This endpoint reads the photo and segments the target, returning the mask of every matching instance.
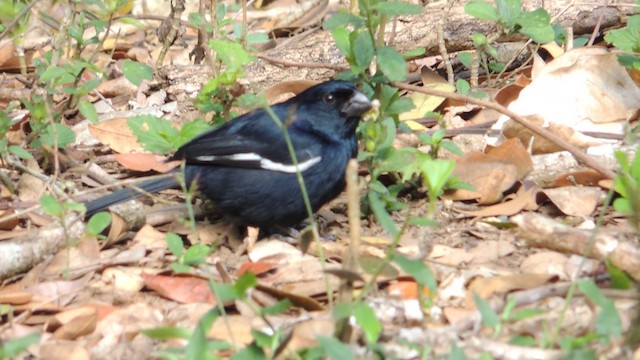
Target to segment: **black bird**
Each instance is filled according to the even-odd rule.
[[[334,198],[344,189],[346,164],[357,154],[357,140],[355,132],[362,115],[371,108],[371,101],[349,82],[333,80],[313,86],[289,100],[272,106],[272,110],[286,127],[299,165],[294,165],[286,144],[283,131],[266,111],[262,109],[237,117],[221,126],[201,134],[179,148],[170,160],[181,160],[185,162],[185,184],[195,183],[198,191],[212,201],[229,222],[238,224],[265,228],[294,226],[303,221],[307,215],[296,172],[301,170],[313,212]],[[119,202],[139,197],[141,193],[131,189],[124,189],[86,203],[87,217]],[[150,193],[179,186],[175,176],[143,182],[136,187]]]

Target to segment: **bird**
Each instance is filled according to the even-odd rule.
[[[270,229],[278,227],[293,227],[303,222],[308,216],[298,179],[298,171],[302,176],[313,213],[342,193],[345,186],[345,173],[348,161],[357,156],[358,148],[356,130],[363,115],[373,106],[368,97],[349,82],[341,80],[330,80],[311,87],[288,100],[271,106],[272,113],[280,120],[275,121],[266,109],[259,109],[235,118],[214,129],[202,133],[180,147],[167,161],[179,160],[183,162],[184,185],[194,184],[198,193],[209,199],[228,222],[239,225]],[[140,191],[126,188],[85,203],[87,217],[106,209],[111,205],[142,196]],[[136,186],[148,194],[167,189],[181,187],[176,175],[142,182]],[[285,127],[294,150],[297,166],[293,161],[285,139],[285,133],[281,127]]]

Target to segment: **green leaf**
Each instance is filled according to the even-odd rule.
[[[497,9],[501,22],[505,22],[507,26],[511,26],[511,24],[522,12],[522,4],[520,0],[496,0]]]
[[[257,284],[257,280],[256,275],[251,272],[246,272],[239,277],[236,281],[234,285],[235,292],[240,298],[244,298],[247,294],[247,290],[256,286]]]
[[[499,17],[497,9],[490,4],[484,1],[480,0],[474,0],[466,3],[464,9],[466,13],[476,18],[481,20],[498,21],[500,17]]]
[[[72,130],[65,126],[59,123],[52,124],[54,126],[48,125],[42,133],[39,140],[43,143],[51,147],[55,147],[56,143],[58,148],[64,148],[75,141],[75,134]]]
[[[54,196],[47,194],[40,196],[40,205],[44,212],[49,215],[57,217],[61,216],[63,211],[63,207]]]
[[[408,2],[396,1],[382,1],[372,7],[372,9],[376,10],[380,13],[390,16],[415,15],[420,14],[424,11],[423,7],[418,5],[412,4]]]
[[[319,345],[324,351],[328,358],[334,360],[355,360],[356,358],[353,354],[350,347],[348,345],[341,342],[337,339],[333,337],[317,336],[317,338]]]
[[[607,299],[605,303],[601,305],[601,310],[597,317],[595,321],[595,329],[596,333],[605,337],[612,337],[617,338],[621,337],[622,333],[622,326],[619,314],[612,300]]]
[[[445,189],[445,186],[449,180],[455,167],[455,160],[450,160],[432,159],[426,158],[421,164],[423,178],[430,192],[434,196],[440,196]]]
[[[207,358],[207,343],[208,341],[207,336],[211,327],[217,318],[219,314],[218,308],[214,308],[210,310],[201,318],[188,341],[185,351],[185,360],[199,360]]]
[[[12,146],[8,146],[8,151],[20,158],[26,160],[33,159],[33,156],[26,150],[21,147],[14,145],[10,145]]]
[[[343,9],[326,20],[323,25],[323,28],[328,31],[332,31],[339,28],[342,28],[346,30],[346,25],[353,24],[355,28],[360,28],[364,23],[362,19],[356,16],[355,16]]]
[[[617,29],[609,32],[605,35],[604,40],[621,50],[631,52],[636,52],[640,51],[640,36],[639,32],[640,24],[640,15],[634,15],[628,19],[627,27],[621,29]]]
[[[591,301],[600,306],[603,306],[608,300],[594,282],[590,280],[578,280],[578,286],[579,290]]]
[[[187,265],[192,265],[190,266],[201,264],[205,262],[207,256],[211,251],[210,247],[206,245],[198,243],[190,246],[184,254],[183,262]]]
[[[178,147],[174,141],[179,138],[179,131],[173,127],[168,120],[149,115],[142,115],[130,118],[128,124],[134,134],[137,138],[139,144],[147,150],[151,152],[165,154],[176,150]]]
[[[366,31],[360,31],[357,35],[353,44],[353,52],[355,59],[356,65],[363,71],[368,68],[372,60],[373,60],[375,47],[372,39],[370,34]]]
[[[429,226],[434,227],[439,225],[438,221],[434,219],[425,217],[412,217],[408,220],[410,225],[419,226]]]
[[[230,360],[260,360],[267,359],[264,353],[264,351],[255,344],[251,344],[238,351],[232,356],[231,355]]]
[[[232,284],[223,283],[221,284],[217,284],[210,281],[209,284],[211,289],[213,293],[216,297],[218,301],[223,303],[229,301],[231,301],[239,299],[236,289]]]
[[[375,191],[369,191],[368,198],[371,209],[375,216],[378,223],[395,238],[395,237],[399,235],[399,231],[396,225],[391,217],[387,211],[384,204]]]
[[[183,250],[184,245],[182,240],[177,234],[173,233],[166,233],[165,238],[169,249],[171,253],[179,259],[181,258],[183,253],[184,249]]]
[[[493,329],[500,324],[500,320],[497,314],[489,305],[489,304],[476,293],[474,293],[473,298],[477,308],[481,315],[484,325]]]
[[[356,321],[360,326],[364,333],[367,343],[372,344],[378,343],[379,336],[381,332],[382,326],[375,313],[371,308],[366,302],[362,302],[354,309],[354,316]]]
[[[100,212],[90,217],[87,224],[86,231],[91,235],[96,236],[100,234],[110,225],[111,221],[111,215],[106,212]]]
[[[171,326],[161,327],[151,329],[147,329],[140,331],[145,335],[152,339],[159,340],[165,340],[178,338],[179,339],[188,339],[192,334],[192,330],[188,328],[183,327]]]
[[[555,34],[551,25],[550,24],[550,18],[548,13],[543,9],[540,8],[534,11],[520,14],[515,22],[521,26],[519,32],[529,37],[534,41],[541,44],[552,42],[555,38]]]
[[[267,306],[261,309],[260,312],[261,315],[275,315],[282,314],[288,310],[292,305],[291,301],[288,299],[284,299],[271,306]]]
[[[246,51],[239,42],[233,42],[225,40],[221,40],[211,39],[209,42],[209,47],[215,51],[218,58],[228,67],[228,71],[231,71],[239,69],[253,61],[256,58]]]
[[[379,48],[377,54],[377,60],[381,70],[391,81],[403,81],[406,77],[406,61],[402,55],[392,47],[384,46]]]
[[[536,339],[532,336],[526,335],[518,335],[513,337],[509,340],[509,344],[514,345],[529,347],[534,347],[538,345],[538,343]]]
[[[127,80],[129,80],[133,85],[139,86],[143,80],[153,80],[153,69],[147,65],[136,61],[128,60],[123,61],[123,74]]]
[[[191,140],[198,135],[204,132],[212,129],[211,125],[205,121],[199,120],[194,120],[190,122],[183,125],[179,131],[179,139],[173,145],[179,147],[182,145]]]
[[[265,43],[269,41],[269,37],[267,34],[263,33],[249,33],[251,34],[247,34],[246,39],[247,44],[260,44]]]
[[[611,287],[615,289],[631,289],[632,281],[627,274],[623,271],[614,266],[609,259],[605,259],[605,265],[610,276],[611,280]]]
[[[471,88],[469,83],[464,79],[458,79],[456,82],[456,88],[457,92],[463,95],[468,95],[470,92]]]
[[[473,61],[473,54],[470,52],[463,52],[458,54],[458,58],[461,63],[466,67],[469,69],[472,67]]]
[[[353,57],[351,49],[349,31],[345,28],[339,27],[332,30],[331,29],[331,33],[334,39],[335,44],[338,49],[348,60],[353,59]]]
[[[78,104],[78,109],[83,116],[93,124],[97,123],[98,119],[98,115],[94,105],[90,102],[86,100],[81,100]]]
[[[30,345],[35,344],[39,342],[42,334],[32,334],[23,337],[17,338],[10,340],[6,340],[0,343],[0,359],[8,359],[15,358],[23,352],[27,350]]]
[[[405,256],[395,252],[391,260],[395,263],[404,271],[413,277],[418,284],[429,287],[428,288],[433,295],[437,290],[437,283],[433,274],[423,261],[418,259],[410,259]]]

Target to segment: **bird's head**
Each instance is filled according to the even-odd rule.
[[[335,136],[341,136],[345,137],[352,136],[363,114],[373,107],[371,101],[352,84],[346,81],[337,80],[333,80],[310,87],[291,100],[295,100],[296,114],[297,119],[313,119],[310,125],[316,130]]]

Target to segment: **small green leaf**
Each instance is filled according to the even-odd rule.
[[[261,309],[260,312],[261,315],[277,315],[282,314],[288,310],[292,305],[291,301],[288,299],[284,299],[271,306],[267,306]]]
[[[247,44],[260,44],[265,43],[269,41],[269,37],[267,34],[263,33],[249,33],[251,34],[247,34],[246,39]]]
[[[183,250],[184,245],[182,240],[177,234],[173,233],[166,233],[165,238],[167,242],[168,247],[171,253],[179,259],[181,258],[183,253],[184,249]]]
[[[496,4],[498,13],[501,21],[505,23],[509,26],[515,18],[516,19],[522,12],[522,5],[521,0],[496,0]]]
[[[10,340],[6,340],[0,343],[0,359],[8,359],[15,358],[22,353],[27,350],[28,347],[39,342],[42,334],[32,334],[26,336],[17,338]]]
[[[168,120],[149,115],[141,115],[129,119],[128,124],[134,134],[137,138],[139,144],[143,146],[148,151],[156,153],[165,154],[176,150],[179,146],[179,131],[171,125]]]
[[[406,77],[406,61],[402,55],[392,47],[384,46],[377,50],[377,60],[381,70],[391,81],[403,81]]]
[[[375,10],[382,14],[390,16],[415,15],[420,14],[424,11],[423,7],[418,5],[412,4],[408,2],[396,1],[382,1],[372,7]]]
[[[368,68],[372,60],[373,60],[375,47],[371,36],[368,32],[363,30],[358,33],[353,44],[353,52],[357,66],[363,71]]]
[[[375,191],[370,191],[368,197],[369,203],[378,223],[395,238],[395,237],[399,235],[399,231],[396,225],[391,217],[387,211],[384,204]]]
[[[237,295],[241,298],[245,297],[248,289],[255,287],[257,284],[257,280],[256,275],[251,272],[246,272],[239,277],[234,284],[234,288]]]
[[[229,301],[231,301],[239,299],[236,288],[231,284],[224,283],[220,284],[217,284],[210,281],[209,284],[211,289],[213,293],[216,297],[218,301],[223,303]]]
[[[143,80],[153,80],[153,69],[147,65],[136,61],[128,60],[123,61],[123,74],[127,80],[129,80],[134,86],[139,86]]]
[[[185,359],[190,360],[197,360],[206,359],[208,338],[207,337],[208,333],[219,314],[218,308],[213,308],[206,313],[199,321],[190,338],[185,349]]]
[[[243,360],[247,359],[254,360],[260,360],[267,359],[265,355],[263,350],[255,344],[251,344],[238,351],[229,358],[231,360]]]
[[[466,13],[478,19],[483,20],[495,21],[499,20],[499,16],[496,8],[490,4],[484,1],[480,0],[474,0],[466,3],[464,9]]]
[[[42,133],[39,139],[41,142],[52,147],[64,148],[75,141],[75,134],[72,130],[60,123],[56,123],[52,125],[54,126],[48,125]]]
[[[359,324],[363,331],[366,339],[367,343],[374,344],[377,342],[382,329],[382,326],[375,313],[367,303],[362,302],[355,308],[354,313],[355,320]]]
[[[332,360],[355,360],[356,358],[353,354],[350,347],[348,345],[341,342],[337,339],[333,337],[321,336],[317,336],[317,338],[319,345],[324,351],[325,354]]]
[[[192,330],[188,328],[183,327],[171,326],[161,327],[149,329],[142,330],[141,332],[145,335],[152,339],[159,340],[166,340],[178,338],[179,339],[188,339],[192,334]]]
[[[611,287],[615,289],[631,289],[632,281],[626,273],[613,265],[609,259],[605,259],[605,265],[610,276],[611,280]]]
[[[40,196],[40,205],[44,212],[49,215],[58,217],[62,215],[63,207],[54,196],[47,194]]]
[[[212,251],[207,245],[197,243],[199,244],[194,244],[188,248],[184,255],[183,260],[184,264],[193,266],[204,263],[208,254]]]
[[[334,39],[335,44],[338,49],[348,60],[353,58],[351,49],[349,32],[346,28],[338,27],[339,28],[331,29],[331,33]]]
[[[473,298],[477,308],[481,315],[484,325],[493,329],[500,324],[500,320],[497,314],[489,305],[489,304],[476,293],[474,293]]]
[[[595,321],[595,329],[596,333],[608,338],[609,337],[619,338],[622,334],[622,326],[620,316],[612,300],[607,299],[605,303],[601,305],[601,310],[597,317]]]
[[[418,259],[410,259],[398,253],[395,253],[392,258],[393,262],[397,264],[404,271],[413,277],[418,284],[429,287],[428,288],[433,295],[437,289],[437,283],[433,274],[426,264],[422,261]]]
[[[89,222],[88,220],[86,231],[91,235],[96,236],[100,234],[110,225],[111,221],[111,215],[106,212],[100,212],[90,217]]]
[[[463,65],[469,69],[472,67],[473,61],[473,54],[470,52],[462,52],[458,54],[458,59]]]
[[[8,146],[8,151],[12,153],[14,155],[22,159],[28,160],[33,159],[33,156],[26,150],[21,147],[14,145],[10,145],[12,146]]]
[[[430,159],[428,158],[422,161],[421,166],[423,178],[430,192],[434,196],[440,196],[444,190],[445,186],[449,180],[455,168],[455,160]]]
[[[471,89],[470,85],[466,80],[462,79],[458,79],[456,82],[456,88],[457,92],[463,95],[467,95],[469,94]]]
[[[78,109],[83,116],[93,124],[97,123],[98,119],[98,115],[94,105],[90,102],[85,100],[81,100],[78,105]]]

